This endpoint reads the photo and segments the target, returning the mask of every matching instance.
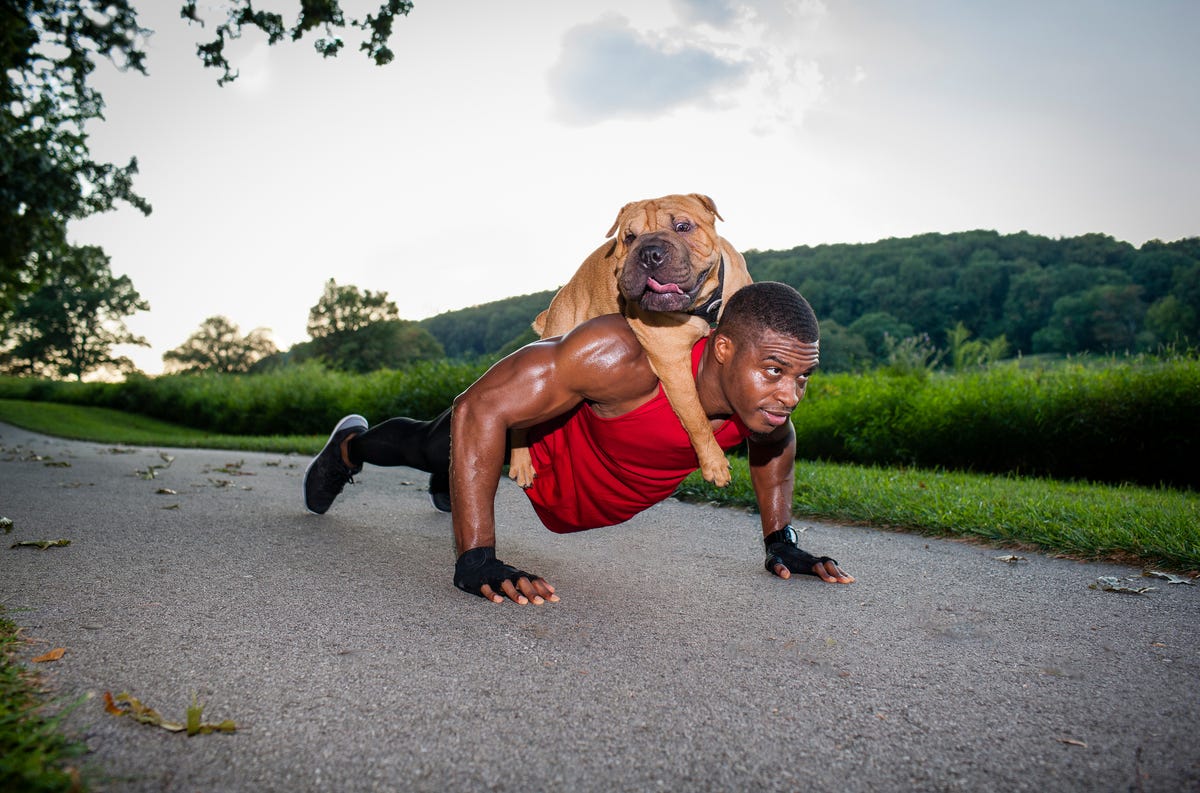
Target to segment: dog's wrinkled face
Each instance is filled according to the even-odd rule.
[[[669,196],[627,204],[620,212],[609,236],[615,235],[613,255],[619,263],[618,288],[627,302],[637,304],[647,311],[668,312],[687,311],[704,303],[718,287],[721,253],[715,222],[719,216],[711,199],[699,194]]]

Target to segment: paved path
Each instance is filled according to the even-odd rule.
[[[0,424],[0,513],[16,523],[0,552],[0,602],[36,642],[26,655],[65,646],[63,660],[41,667],[64,699],[91,694],[67,722],[93,749],[86,764],[110,791],[432,791],[1051,790],[1172,791],[1200,789],[1200,588],[1139,578],[1129,583],[1158,589],[1139,597],[1089,589],[1098,576],[1137,577],[1137,569],[1036,556],[1015,565],[996,560],[1003,550],[861,528],[809,523],[805,545],[838,558],[860,583],[834,587],[804,576],[782,582],[763,572],[756,518],[743,512],[669,502],[620,527],[564,537],[542,530],[515,485],[500,488],[501,557],[544,575],[557,585],[563,602],[542,607],[494,606],[452,588],[449,519],[429,508],[424,475],[405,469],[369,470],[323,518],[304,513],[298,497],[304,458],[181,449],[153,482],[133,473],[162,463],[157,448],[115,453],[105,446],[48,439]],[[128,692],[177,719],[198,692],[208,720],[236,719],[239,733],[188,738],[105,714],[100,694]],[[70,538],[67,548],[8,550],[12,541]]]

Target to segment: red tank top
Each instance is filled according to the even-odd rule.
[[[670,496],[687,475],[699,467],[698,459],[660,384],[656,397],[626,414],[609,418],[598,416],[587,402],[550,421],[529,429],[529,446],[536,473],[533,486],[526,491],[539,518],[554,533],[568,533],[620,523]],[[741,443],[751,433],[735,414],[714,432],[720,446],[727,450]],[[692,349],[692,372],[696,375],[707,338],[700,340]]]

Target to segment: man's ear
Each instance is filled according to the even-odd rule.
[[[710,343],[713,347],[713,352],[715,360],[720,364],[724,365],[729,363],[734,355],[736,345],[732,338],[716,330],[712,335]]]

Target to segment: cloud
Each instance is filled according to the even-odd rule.
[[[827,84],[817,58],[822,50],[821,34],[828,12],[822,0],[672,0],[670,7],[678,21],[676,25],[651,32],[637,31],[627,18],[612,14],[564,33],[561,56],[550,73],[551,96],[559,119],[582,126],[616,118],[654,118],[683,107],[730,113],[759,134],[799,129],[806,113],[822,100]]]
[[[560,118],[570,123],[587,124],[613,118],[629,117],[652,118],[682,106],[710,103],[715,95],[742,82],[747,77],[747,65],[677,36],[653,36],[639,33],[621,16],[607,15],[597,21],[570,29],[564,35],[562,56],[552,69],[549,86]]]
[[[694,22],[705,23],[717,28],[723,28],[733,23],[738,17],[738,8],[736,3],[729,0],[673,0],[673,5],[681,18]]]

